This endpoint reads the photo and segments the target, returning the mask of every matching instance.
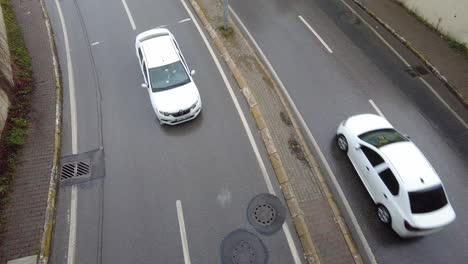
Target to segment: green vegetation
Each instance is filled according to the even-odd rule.
[[[6,27],[13,72],[14,86],[9,96],[11,103],[8,116],[0,142],[0,232],[5,228],[5,218],[2,213],[5,206],[8,202],[8,196],[10,185],[15,174],[18,163],[19,152],[26,141],[28,130],[28,118],[31,102],[31,93],[33,86],[31,60],[23,39],[21,29],[17,23],[12,5],[10,0],[0,0]]]
[[[226,29],[224,26],[225,25],[222,25],[218,27],[218,29],[221,33],[223,37],[228,38],[232,38],[233,36],[234,31],[232,27],[228,26]]]

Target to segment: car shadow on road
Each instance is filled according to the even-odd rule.
[[[203,116],[203,111],[201,111],[199,115],[194,119],[184,123],[177,125],[173,126],[169,125],[160,125],[158,120],[157,122],[156,120],[156,124],[161,126],[161,131],[165,134],[169,136],[182,137],[191,134],[196,130],[200,129],[202,125],[204,117]]]

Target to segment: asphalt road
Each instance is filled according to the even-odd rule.
[[[411,77],[405,70],[406,66],[378,37],[339,0],[290,1],[276,0],[260,0],[256,1],[240,0],[231,2],[232,7],[260,47],[284,84],[307,124],[336,176],[379,263],[464,263],[468,258],[466,247],[468,243],[468,211],[467,180],[468,133],[466,128],[430,91],[420,80]],[[444,183],[457,216],[456,221],[440,232],[424,238],[403,240],[379,222],[372,202],[349,161],[335,146],[334,137],[337,125],[348,116],[364,112],[377,113],[369,100],[373,101],[395,127],[412,138],[433,165]],[[467,111],[432,74],[422,76],[444,99],[463,120],[468,120]],[[422,65],[417,59],[395,39],[367,16],[359,12],[410,65]],[[308,23],[327,45],[331,53],[299,17],[300,16]]]
[[[53,25],[65,87],[64,91],[63,156],[97,150],[103,158],[95,166],[105,169],[105,173],[85,182],[71,186],[62,182],[59,192],[58,206],[51,259],[51,263],[69,263],[67,256],[75,255],[73,263],[184,263],[180,224],[181,215],[176,206],[176,201],[181,201],[191,263],[220,263],[220,243],[227,234],[241,227],[255,233],[246,218],[246,207],[256,194],[269,192],[252,146],[235,105],[211,56],[201,37],[180,1],[165,0],[129,2],[127,6],[132,18],[127,13],[122,1],[115,0],[93,1],[60,1],[48,0],[47,4]],[[162,126],[157,122],[146,91],[139,86],[142,81],[134,49],[134,39],[138,33],[162,25],[167,26],[176,37],[189,65],[197,71],[195,78],[203,103],[203,112],[194,121],[175,127]],[[283,230],[269,236],[259,235],[269,252],[269,263],[294,263],[289,241],[301,250],[294,232],[292,240],[288,241]],[[238,87],[230,80],[253,134],[263,160],[268,160],[244,101],[240,96]],[[67,47],[63,32],[60,13],[62,13],[68,35],[73,77],[67,69]],[[77,146],[72,148],[73,126],[73,101],[76,101],[76,124]],[[275,176],[266,161],[268,175]],[[279,193],[275,178],[271,178],[275,189]],[[72,230],[76,223],[76,235]]]

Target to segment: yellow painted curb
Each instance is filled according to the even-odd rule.
[[[59,163],[61,142],[62,107],[62,91],[61,78],[57,56],[57,52],[53,36],[53,31],[51,25],[49,16],[45,5],[44,0],[39,0],[48,33],[50,48],[52,56],[55,77],[56,93],[56,104],[55,131],[54,150],[47,201],[47,206],[45,216],[45,220],[42,237],[41,239],[40,250],[37,263],[43,264],[47,264],[49,260],[52,235],[55,222],[56,197],[57,183],[57,176]]]

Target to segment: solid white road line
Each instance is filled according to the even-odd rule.
[[[365,23],[372,32],[391,50],[403,63],[406,67],[410,67],[411,66],[406,59],[404,59],[402,55],[396,51],[396,49],[387,42],[369,23],[365,20],[344,0],[340,0],[345,6],[353,12],[353,14],[357,16],[361,21]],[[454,116],[465,128],[466,129],[468,129],[468,123],[454,110],[453,109],[435,90],[430,84],[421,77],[417,77],[436,97]]]
[[[266,65],[279,85],[281,89],[299,122],[301,126],[305,131],[307,137],[313,145],[314,149],[318,152],[320,160],[324,165],[327,172],[332,181],[333,185],[337,191],[338,195],[342,202],[362,245],[368,257],[372,264],[377,263],[374,255],[366,239],[350,205],[329,164],[319,146],[302,117],[294,102],[290,96],[284,85],[264,53],[246,27],[231,7],[229,7],[232,14],[249,38],[255,47],[263,61]]]
[[[69,97],[70,102],[71,122],[71,134],[72,154],[77,154],[77,117],[76,102],[76,98],[73,68],[71,57],[71,53],[68,36],[68,32],[66,26],[65,21],[61,7],[61,6],[58,0],[55,0],[55,4],[56,4],[63,33],[65,48],[67,64],[67,68],[69,92],[70,96]]]
[[[368,100],[371,105],[381,117],[386,118],[383,113],[374,102],[372,99],[370,99]]]
[[[136,30],[135,22],[134,21],[131,13],[125,0],[121,0],[122,3],[129,19],[131,26],[133,30]]]
[[[75,263],[76,236],[76,232],[77,228],[76,229],[77,217],[77,205],[78,207],[77,187],[76,185],[72,185],[71,190],[71,200],[69,220],[69,237],[68,241],[67,262],[68,264],[72,264]]]
[[[68,83],[70,98],[71,128],[71,134],[72,154],[78,154],[77,133],[77,118],[76,101],[74,77],[73,70],[73,66],[71,58],[71,52],[69,44],[68,34],[61,6],[58,0],[55,0],[63,33],[65,48],[67,64]],[[71,201],[69,217],[69,234],[67,256],[67,264],[75,264],[76,236],[77,207],[77,188],[74,184],[71,191]]]
[[[251,145],[255,154],[257,161],[259,165],[269,193],[276,195],[272,184],[264,163],[262,159],[256,143],[250,128],[246,120],[245,116],[239,103],[237,99],[222,67],[211,46],[199,24],[192,12],[187,5],[184,0],[180,0],[186,10],[190,16],[202,38],[213,59],[233,101],[242,123],[249,139]],[[295,264],[300,264],[302,263],[300,258],[296,247],[292,238],[289,226],[287,224],[283,224],[283,229]]]
[[[298,17],[306,26],[319,40],[328,51],[329,53],[333,53],[333,52],[329,46],[326,43],[320,36],[310,25],[300,14]]]
[[[177,200],[176,203],[178,222],[179,222],[180,234],[182,243],[184,259],[184,263],[186,264],[190,264],[191,262],[189,252],[187,236],[186,231],[184,218],[183,213],[182,205],[180,200]]]

